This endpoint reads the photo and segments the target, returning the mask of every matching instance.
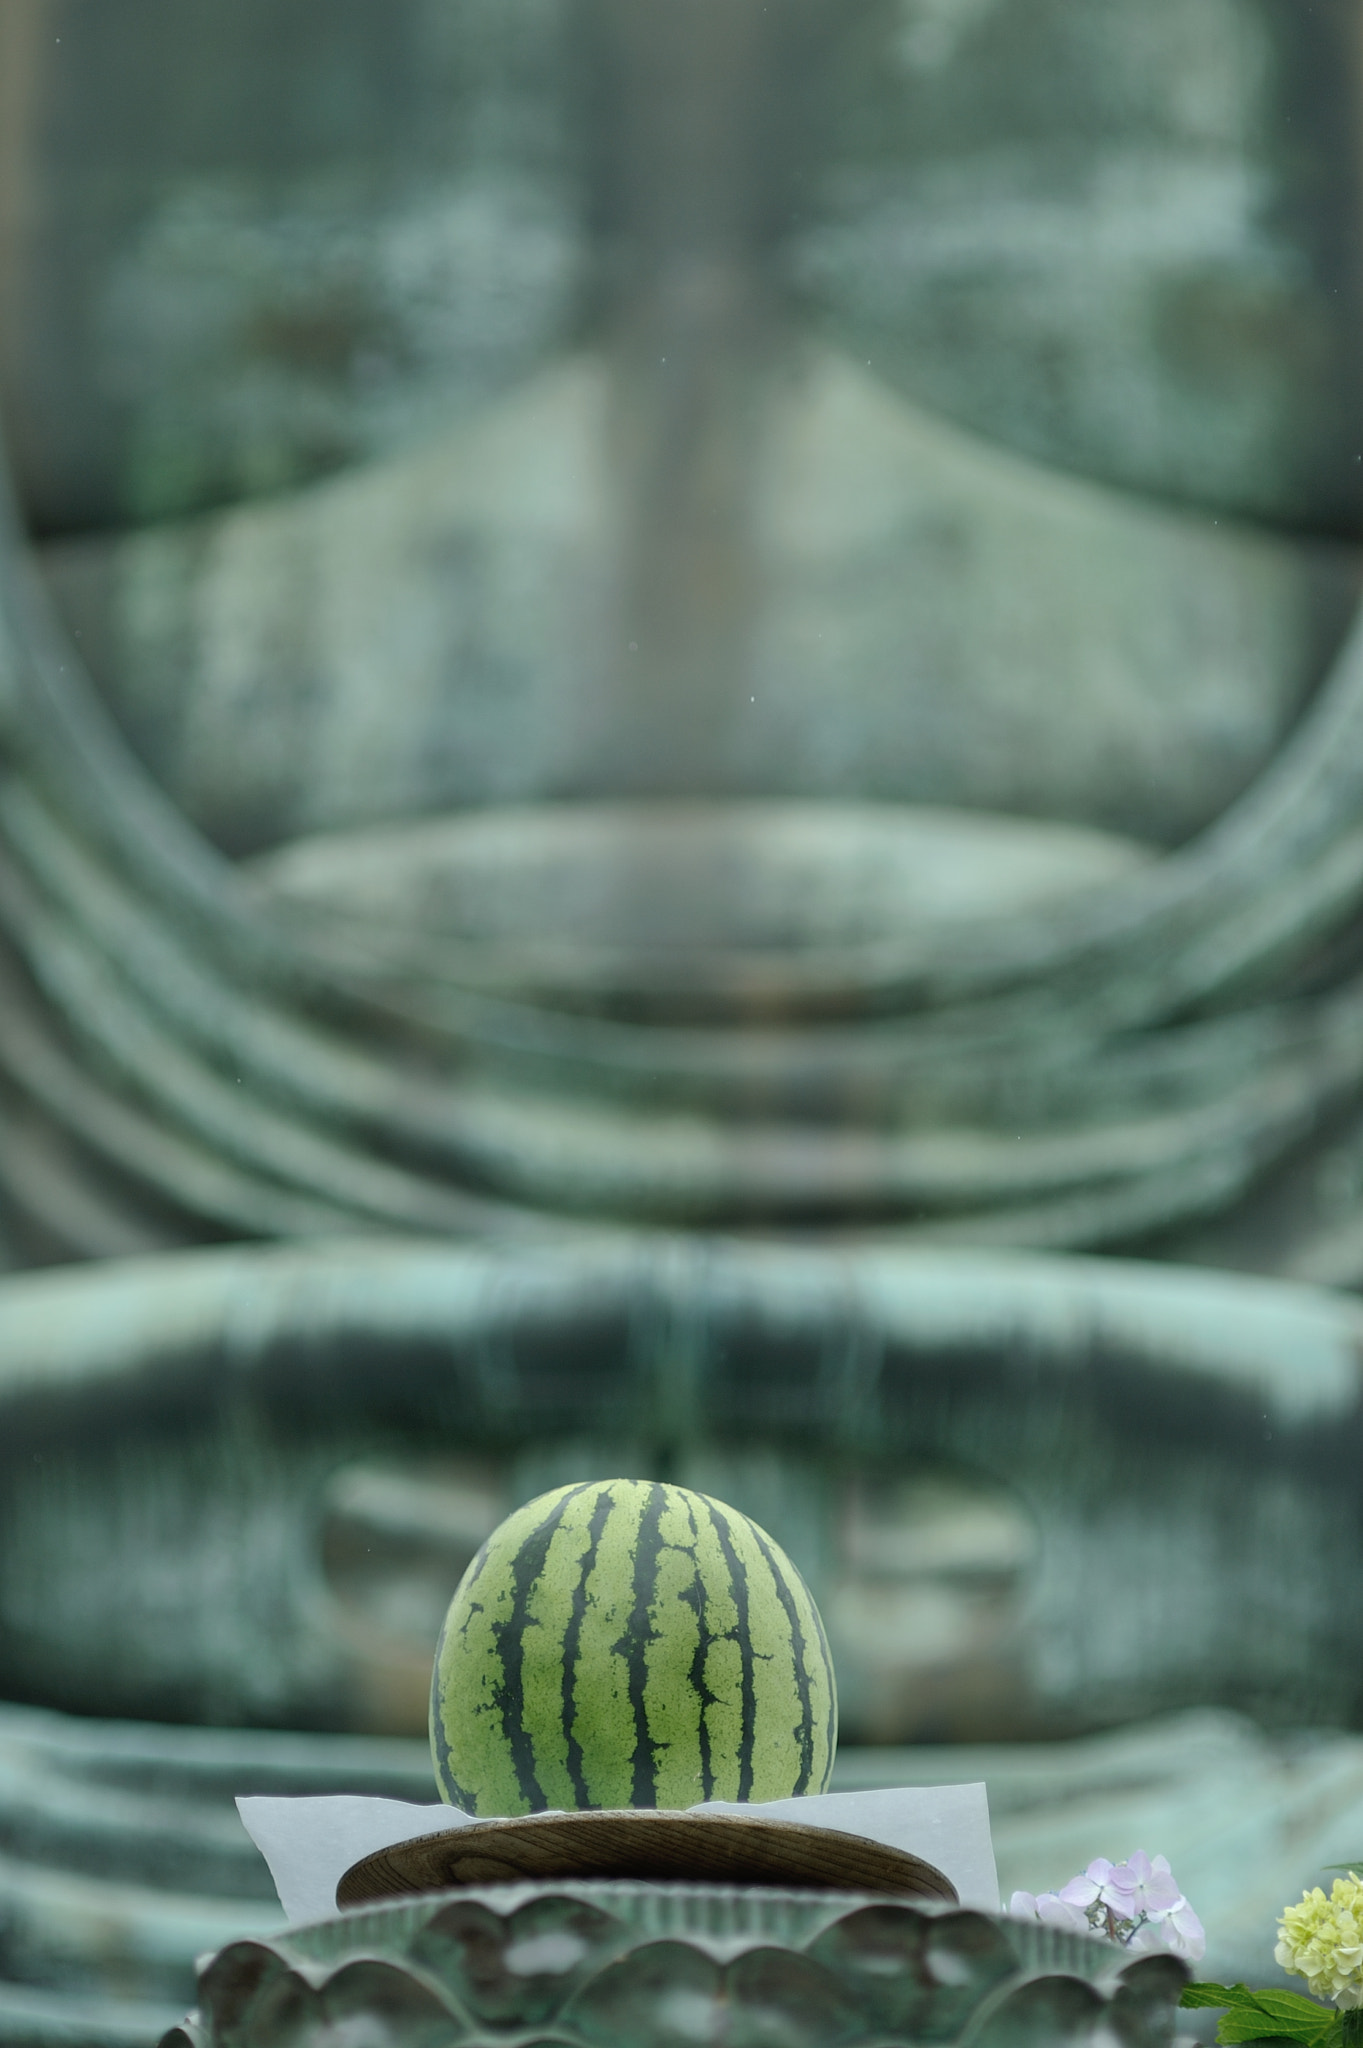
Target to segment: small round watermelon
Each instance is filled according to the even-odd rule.
[[[836,1695],[832,1664],[819,1614],[800,1575],[773,1540],[744,1515],[706,1496],[670,1484],[620,1479],[563,1486],[516,1511],[495,1531],[466,1571],[448,1611],[436,1654],[431,1703],[432,1750],[441,1797],[482,1818],[558,1809],[683,1808],[704,1800],[767,1801],[826,1789],[836,1745]]]

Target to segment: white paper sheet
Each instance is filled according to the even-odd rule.
[[[267,1862],[288,1922],[294,1925],[336,1916],[335,1889],[344,1872],[364,1856],[394,1843],[472,1823],[472,1817],[449,1805],[420,1806],[397,1801],[341,1795],[286,1798],[244,1797],[236,1801],[244,1825]],[[920,1855],[952,1880],[963,1904],[996,1912],[999,1899],[985,1785],[977,1784],[837,1793],[745,1806],[714,1802],[705,1810],[726,1813],[751,1813],[839,1830]]]

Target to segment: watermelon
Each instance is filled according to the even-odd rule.
[[[563,1486],[517,1510],[496,1530],[470,1565],[454,1595],[437,1648],[431,1698],[431,1742],[441,1797],[482,1818],[554,1809],[683,1808],[705,1800],[768,1801],[826,1789],[836,1744],[836,1696],[832,1664],[818,1611],[800,1575],[774,1541],[744,1515],[706,1496],[666,1483],[617,1479]]]

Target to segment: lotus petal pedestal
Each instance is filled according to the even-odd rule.
[[[306,2048],[341,2039],[374,2048],[486,2048],[509,2041],[531,2048],[834,2048],[952,2048],[1088,2048],[1164,2048],[1172,2039],[1185,1966],[1168,1955],[1137,1958],[1104,1941],[954,1907],[857,1895],[682,1884],[599,1882],[466,1889],[343,1916],[269,1940],[235,1942],[199,1970],[199,2011],[164,2037],[162,2048]]]

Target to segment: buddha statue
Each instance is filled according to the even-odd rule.
[[[1324,1102],[1352,1099],[1349,1056],[1335,1055],[1357,802],[1344,777],[1360,484],[1352,22],[1269,0],[1104,0],[1099,8],[1016,0],[697,0],[641,7],[605,0],[191,4],[17,0],[4,11],[0,388],[31,555],[11,536],[12,856],[31,894],[5,913],[12,941],[10,1227],[16,1261],[328,1227],[521,1230],[541,1213],[1157,1249],[1338,1279],[1355,1274],[1353,1138],[1299,1157]],[[112,873],[146,944],[113,938]]]
[[[497,806],[655,801],[944,807],[1019,821],[927,859],[921,832],[894,877],[944,865],[956,882],[920,883],[928,919],[1116,875],[1210,826],[1283,744],[1344,634],[1358,573],[1349,545],[1361,503],[1346,18],[1258,0],[1023,6],[1020,0],[885,0],[632,6],[604,0],[253,6],[126,0],[100,23],[56,0],[19,0],[7,13],[9,91],[21,109],[10,146],[4,382],[20,490],[59,605],[126,739],[177,804],[229,856],[262,857],[268,897],[365,907],[431,940],[506,921],[524,939],[525,905],[484,901],[507,852],[430,829]],[[563,849],[622,944],[698,941],[643,854]],[[701,861],[691,916],[724,920],[725,885]],[[544,900],[545,938],[580,916],[592,944],[591,908]],[[802,871],[775,923],[820,917]],[[857,871],[824,914],[845,925],[865,884]],[[888,855],[865,820],[872,873]]]
[[[1353,1526],[1356,1304],[1243,1276],[1363,1282],[1363,1065],[1356,921],[1363,885],[1358,29],[1339,0],[521,0],[4,0],[0,8],[0,401],[15,503],[0,534],[0,1289],[5,1539],[0,1577],[0,1822],[12,1840],[0,2021],[73,1996],[165,2001],[254,1896],[222,1788],[383,1789],[418,1799],[427,1638],[463,1562],[509,1505],[590,1467],[659,1472],[732,1498],[778,1532],[825,1602],[856,1741],[986,1743],[1011,1881],[1150,1783],[1193,1838],[1215,1799],[1235,1806],[1240,1887],[1225,1969],[1252,1972],[1263,1897],[1351,1847],[1360,1763],[1346,1736],[1306,1753],[1221,1715],[1356,1722]],[[1212,1707],[1166,1734],[1087,1738],[1123,1719]],[[1302,1549],[1327,1561],[1309,1598],[1293,1568]],[[1073,1736],[1044,1770],[1022,1737]],[[128,1815],[155,1781],[161,1835]],[[869,1746],[842,1782],[884,1782]],[[118,1729],[98,1715],[210,1725]]]

